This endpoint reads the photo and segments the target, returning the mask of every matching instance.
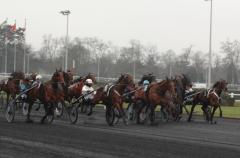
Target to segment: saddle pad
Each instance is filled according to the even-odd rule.
[[[104,93],[108,94],[106,95],[109,96],[110,92],[110,91],[114,85],[112,84],[108,84],[106,85],[105,85],[104,89]]]

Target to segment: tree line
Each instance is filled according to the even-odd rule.
[[[165,78],[166,76],[170,77],[180,73],[186,74],[191,78],[193,82],[206,82],[208,66],[208,54],[201,51],[195,51],[192,46],[184,47],[181,52],[175,52],[170,49],[166,51],[160,51],[155,45],[145,45],[137,40],[130,40],[128,45],[121,47],[115,46],[112,42],[104,41],[95,37],[81,38],[77,37],[69,41],[68,52],[68,67],[70,68],[74,67],[75,73],[79,75],[84,75],[91,72],[102,77],[117,77],[121,73],[126,73],[135,74],[135,78],[139,78],[144,74],[152,73],[158,77],[156,78]],[[50,74],[57,68],[64,68],[65,44],[65,38],[56,38],[51,35],[44,35],[41,48],[35,51],[31,50],[31,45],[26,45],[25,48],[26,53],[29,54],[29,72],[34,72]],[[221,47],[220,52],[214,54],[212,62],[212,77],[213,81],[219,80],[220,78],[225,79],[230,83],[238,84],[240,71],[239,66],[240,44],[239,40],[232,41],[228,40],[221,43]],[[17,45],[17,66],[18,70],[23,70],[23,45],[20,41]],[[4,73],[4,59],[6,46],[4,38],[0,38],[0,47],[1,45],[0,54],[0,71]],[[14,49],[13,44],[9,43],[7,44],[8,50],[8,72],[13,71],[13,59]],[[0,31],[0,36],[4,37],[4,31]]]

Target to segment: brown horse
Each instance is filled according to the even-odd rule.
[[[139,86],[135,88],[137,89],[136,90],[133,97],[133,113],[134,111],[135,112],[135,116],[134,117],[134,113],[132,114],[133,116],[131,116],[136,118],[132,118],[132,120],[134,119],[138,119],[136,120],[137,124],[142,123],[140,122],[144,120],[143,117],[145,113],[145,112],[144,108],[148,106],[148,101],[146,95],[146,91],[145,93],[144,88],[143,86]]]
[[[148,101],[148,105],[150,109],[150,113],[149,115],[151,123],[154,123],[155,119],[155,109],[157,105],[161,105],[161,107],[166,109],[168,113],[170,113],[174,116],[172,117],[177,117],[177,115],[176,108],[174,104],[176,97],[175,85],[174,81],[170,80],[171,79],[167,79],[162,81],[161,82],[150,85],[147,90],[146,95]]]
[[[47,120],[52,122],[54,112],[53,112],[55,108],[57,103],[62,102],[60,103],[64,104],[64,99],[67,95],[67,91],[68,91],[67,87],[70,85],[71,79],[71,75],[61,70],[56,70],[51,79],[51,80],[44,83],[35,83],[35,85],[32,85],[32,89],[27,92],[27,97],[26,101],[29,105],[27,117],[27,122],[34,122],[30,119],[30,115],[32,107],[32,106],[37,99],[39,99],[42,104],[44,104],[45,114],[41,121],[42,124],[49,115],[51,120]]]
[[[49,116],[50,116],[50,121],[52,121],[54,114],[54,110],[56,107],[57,103],[62,102],[60,103],[65,104],[65,102],[64,101],[67,94],[67,87],[70,83],[70,80],[66,81],[65,82],[66,76],[67,76],[65,72],[61,70],[56,70],[51,79],[51,80],[41,85],[40,90],[40,94],[39,98],[42,103],[44,104],[45,114],[42,119],[40,123],[44,123],[45,119]]]
[[[123,109],[123,99],[122,95],[124,94],[124,90],[128,87],[134,87],[134,84],[132,76],[128,74],[121,74],[121,75],[116,83],[112,85],[108,85],[104,87],[99,87],[101,88],[97,89],[96,93],[93,99],[92,100],[92,104],[94,104],[94,105],[102,101],[102,104],[106,105],[106,120],[109,126],[112,126],[114,122],[115,118],[115,116],[120,117],[118,118],[122,117],[125,124],[127,124],[127,119],[126,121],[125,113]]]
[[[190,114],[188,118],[189,123],[190,122],[192,117],[192,114],[196,105],[199,103],[202,105],[203,105],[202,108],[203,111],[206,116],[206,120],[210,122],[211,123],[213,123],[213,120],[214,114],[217,108],[220,108],[220,99],[222,91],[227,91],[227,85],[228,83],[224,80],[219,80],[221,81],[217,81],[213,86],[213,88],[207,91],[203,91],[199,93],[193,97],[193,102]],[[208,107],[208,105],[212,107],[213,109],[211,113],[211,111]],[[221,110],[220,111],[221,113]]]
[[[5,92],[7,95],[7,105],[9,102],[10,97],[15,98],[16,96],[20,91],[20,81],[25,79],[25,77],[24,73],[19,71],[20,72],[13,72],[8,79],[6,83],[2,83],[1,90]]]

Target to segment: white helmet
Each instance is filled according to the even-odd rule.
[[[40,80],[41,78],[42,80],[42,76],[38,74],[36,77],[36,79]]]
[[[91,79],[87,79],[86,82],[88,84],[93,84],[93,81]]]

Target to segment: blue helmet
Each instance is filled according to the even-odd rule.
[[[144,80],[143,83],[143,85],[149,85],[151,83],[147,80]]]

